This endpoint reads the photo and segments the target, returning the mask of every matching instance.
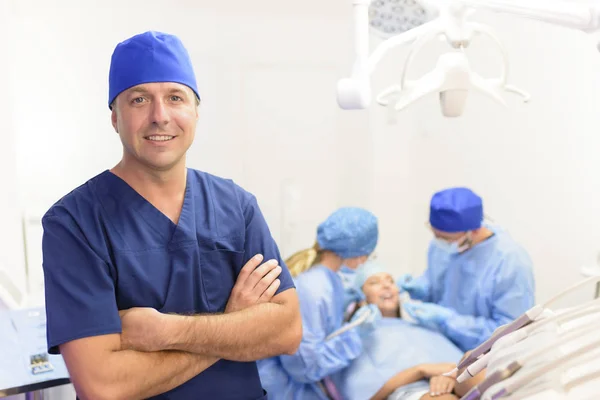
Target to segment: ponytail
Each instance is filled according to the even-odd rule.
[[[317,242],[311,248],[300,251],[295,253],[291,256],[285,260],[285,262],[292,276],[292,277],[296,277],[300,274],[306,271],[316,264],[320,261],[321,250]]]

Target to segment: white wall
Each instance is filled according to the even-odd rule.
[[[5,187],[19,192],[11,207],[41,213],[61,196],[90,177],[115,164],[120,156],[120,143],[111,128],[106,104],[107,74],[111,52],[118,41],[149,28],[177,33],[184,41],[194,61],[203,101],[197,139],[190,153],[189,165],[234,179],[257,194],[272,229],[286,255],[313,242],[315,225],[338,205],[369,205],[381,220],[380,257],[399,272],[423,270],[428,233],[425,227],[428,200],[434,191],[452,185],[469,185],[484,196],[487,211],[530,250],[535,263],[540,300],[579,278],[579,265],[593,259],[600,249],[596,228],[600,219],[595,209],[600,192],[595,174],[599,167],[596,155],[598,118],[595,108],[600,81],[598,55],[591,37],[535,22],[482,13],[480,19],[493,25],[509,51],[512,81],[533,93],[532,104],[522,105],[516,97],[507,96],[509,107],[503,110],[486,97],[472,93],[464,117],[454,120],[442,118],[434,95],[395,116],[396,123],[390,123],[387,110],[375,106],[369,111],[340,111],[335,102],[335,83],[351,69],[351,4],[344,0],[294,3],[264,0],[256,2],[177,1],[166,7],[160,1],[100,2],[11,0],[13,57],[8,80],[15,83],[7,121],[13,120],[16,160],[2,159],[4,169],[16,171],[18,179]],[[401,48],[384,60],[372,80],[378,90],[398,81],[406,50]],[[499,56],[481,40],[468,51],[475,68],[488,76],[499,73]],[[423,49],[409,75],[414,77],[430,69],[445,46],[439,42]],[[18,260],[18,246],[10,244],[8,254]],[[19,232],[17,221],[11,221],[12,232]]]
[[[2,61],[0,65],[0,76],[4,77],[3,88],[3,94],[0,98],[0,119],[2,126],[0,136],[2,140],[2,155],[0,159],[0,169],[3,173],[2,186],[0,193],[0,209],[2,213],[0,220],[0,255],[0,270],[4,271],[0,276],[9,276],[16,289],[25,292],[25,278],[23,240],[21,225],[21,205],[19,201],[17,186],[16,151],[16,128],[17,123],[13,113],[14,109],[11,99],[12,87],[11,71],[13,66],[10,62]],[[11,38],[12,34],[11,22],[8,16],[8,3],[0,0],[0,37]],[[11,40],[4,40],[1,46],[3,54],[10,54],[14,45]],[[7,308],[9,301],[0,297],[0,309]]]
[[[480,20],[493,26],[508,50],[511,68],[510,81],[532,93],[532,103],[523,106],[518,97],[506,94],[508,109],[499,108],[492,100],[476,93],[471,94],[463,118],[446,119],[441,116],[436,96],[431,96],[398,115],[398,125],[376,132],[380,136],[402,136],[394,140],[409,148],[397,147],[396,152],[385,147],[374,155],[378,170],[396,171],[398,186],[396,193],[383,185],[377,192],[399,208],[383,207],[379,212],[385,222],[397,226],[408,223],[410,234],[400,235],[402,253],[398,270],[420,273],[425,265],[425,251],[430,235],[423,225],[428,216],[428,202],[433,193],[442,188],[458,185],[470,186],[483,196],[487,213],[511,232],[529,251],[534,261],[538,300],[544,300],[582,278],[578,270],[583,263],[593,262],[600,249],[600,208],[600,159],[597,155],[600,148],[598,103],[600,99],[600,59],[594,38],[581,33],[526,20],[480,13]],[[468,52],[472,65],[486,77],[499,75],[499,55],[481,38]],[[441,43],[424,48],[411,75],[420,75],[431,69],[444,47]],[[589,299],[593,292],[592,287],[568,302]],[[399,165],[409,169],[403,173],[397,171],[399,155],[409,157]],[[392,83],[397,74],[387,76],[386,84]]]

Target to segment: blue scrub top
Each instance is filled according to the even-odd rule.
[[[277,259],[282,268],[279,293],[295,286],[254,196],[232,182],[203,172],[188,169],[185,197],[179,221],[177,225],[113,173],[106,171],[74,190],[54,205],[43,218],[43,266],[45,275],[48,343],[50,353],[57,354],[59,345],[80,338],[121,332],[121,323],[118,311],[135,307],[152,307],[164,313],[190,314],[223,312],[241,267],[257,253],[264,254],[264,260]],[[238,362],[222,360],[186,383],[155,398],[162,399],[263,399],[263,391],[255,362]]]
[[[357,328],[351,329],[329,340],[325,340],[327,336],[341,327],[343,323],[343,311],[344,288],[340,276],[325,266],[317,265],[297,276],[296,282],[303,327],[303,337],[298,350],[294,355],[282,355],[273,359],[259,361],[260,374],[266,389],[275,400],[283,399],[290,400],[327,400],[327,398],[318,383],[327,377],[332,379],[334,384],[338,384],[337,379],[338,373],[350,364],[362,352],[362,342]]]
[[[535,283],[533,273],[533,264],[526,250],[513,240],[507,232],[496,226],[487,226],[494,232],[493,236],[461,254],[449,255],[439,249],[432,243],[428,253],[428,267],[423,276],[416,279],[426,288],[426,296],[414,297],[419,300],[435,303],[454,310],[458,313],[441,325],[441,331],[464,351],[471,350],[489,338],[496,328],[515,319],[534,305]]]

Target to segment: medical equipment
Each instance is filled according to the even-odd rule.
[[[371,316],[373,314],[371,309],[366,309],[364,313],[354,320],[346,324],[326,337],[326,340],[329,340],[335,337],[340,335],[345,332],[358,326],[367,321]]]
[[[571,331],[567,331],[564,335],[560,335],[558,339],[538,350],[518,358],[512,362],[500,369],[492,372],[485,380],[472,388],[462,399],[468,400],[473,400],[478,399],[480,395],[486,392],[492,386],[507,379],[530,362],[550,352],[559,346],[574,339],[579,339],[583,336],[594,332],[599,328],[595,325],[588,325]],[[490,352],[483,357],[489,359]]]
[[[600,303],[598,300],[583,305],[575,311],[567,312],[545,318],[542,318],[514,332],[499,339],[492,347],[493,350],[498,350],[517,343],[524,339],[534,332],[538,331],[553,323],[560,325],[573,320],[593,314],[600,313]],[[481,357],[467,369],[470,373],[474,372],[476,369],[475,365],[480,363],[483,357]],[[457,379],[462,383],[461,376]]]
[[[535,379],[547,373],[555,370],[566,365],[571,362],[580,357],[585,357],[588,353],[598,349],[600,345],[600,339],[596,339],[580,347],[576,350],[567,353],[548,363],[542,363],[523,374],[511,382],[506,382],[498,381],[494,387],[491,386],[480,392],[483,393],[483,400],[494,400],[515,392],[522,387],[531,382]],[[472,400],[480,398],[466,395],[461,399],[466,400]],[[586,333],[593,333],[588,330]],[[555,347],[559,343],[554,343]],[[548,351],[548,349],[543,350]]]
[[[553,390],[560,393],[568,393],[573,389],[577,387],[600,378],[600,370],[594,370],[590,372],[574,378],[551,379],[527,389],[519,390],[519,394],[520,398],[525,398],[539,393],[544,390]],[[589,361],[595,361],[599,357],[597,353],[592,352],[582,357],[580,357],[573,360],[574,363],[585,363]]]
[[[427,17],[419,19],[422,24],[399,34],[392,35],[383,42],[370,54],[369,47],[369,28],[378,30],[384,35],[390,35],[405,28],[391,28],[386,24],[372,22],[381,20],[380,13],[372,11],[393,0],[377,0],[377,6],[369,11],[372,0],[354,0],[354,45],[355,59],[350,78],[342,78],[337,84],[337,102],[342,109],[363,109],[369,107],[371,100],[370,76],[385,54],[394,47],[414,42],[405,63],[400,85],[394,85],[382,91],[377,97],[377,102],[384,107],[390,105],[394,96],[395,110],[402,110],[427,94],[438,92],[443,115],[447,117],[462,116],[469,90],[475,89],[504,105],[502,92],[510,92],[521,96],[526,103],[530,97],[527,92],[508,84],[508,58],[501,42],[490,27],[468,20],[475,9],[483,9],[541,21],[589,33],[600,29],[600,6],[569,3],[555,0],[531,0],[525,3],[506,0],[419,0],[417,4],[437,6],[439,13],[436,19],[423,23]],[[490,37],[503,56],[503,71],[499,78],[484,79],[471,69],[463,50],[469,46],[473,38],[479,34]],[[440,36],[444,37],[453,50],[440,56],[435,69],[416,81],[406,80],[406,73],[416,53],[423,45]],[[385,19],[393,20],[394,16],[388,13]]]
[[[520,342],[534,332],[539,330],[553,323],[560,325],[570,321],[596,313],[600,313],[600,301],[596,300],[578,307],[575,311],[562,313],[558,315],[554,315],[550,317],[543,317],[528,325],[501,338],[492,346],[492,350],[499,350]],[[465,370],[462,374],[458,376],[457,381],[461,383],[477,374],[487,366],[492,352],[488,352],[479,358],[469,366]]]
[[[371,30],[374,34],[383,38],[388,38],[421,25],[437,16],[437,10],[424,3],[413,0],[395,0],[391,1],[379,0],[373,0],[369,6],[369,22]]]
[[[538,317],[542,316],[544,311],[553,304],[582,287],[590,283],[595,283],[600,282],[600,277],[596,276],[584,280],[573,285],[555,296],[546,302],[540,305],[536,305],[512,322],[501,327],[496,330],[489,339],[476,348],[466,357],[459,363],[456,369],[447,373],[449,375],[469,366],[482,356],[489,351],[492,347],[499,339],[528,325],[535,321]],[[478,364],[479,371],[475,368],[469,373],[476,374],[488,365],[482,362]],[[588,306],[590,303],[586,303]]]
[[[25,398],[34,398],[32,391],[37,391],[52,387],[68,384],[70,381],[69,374],[63,359],[60,355],[49,355],[47,351],[46,338],[46,317],[44,307],[0,312],[0,374],[0,397],[15,395],[25,393],[29,395]]]

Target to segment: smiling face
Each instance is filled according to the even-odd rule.
[[[198,118],[197,98],[190,88],[182,84],[167,82],[158,82],[139,85],[126,90],[118,95],[113,106],[112,119],[113,126],[120,136],[124,149],[123,159],[130,164],[137,164],[149,169],[163,171],[168,170],[181,163],[185,163],[185,155],[194,140],[196,125]]]
[[[367,303],[372,304],[376,304],[384,317],[399,317],[399,291],[392,276],[388,273],[384,272],[380,272],[372,275],[366,280],[362,288],[366,298]]]

